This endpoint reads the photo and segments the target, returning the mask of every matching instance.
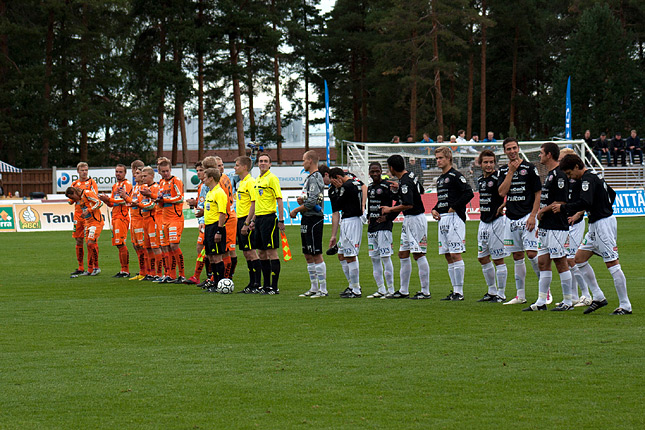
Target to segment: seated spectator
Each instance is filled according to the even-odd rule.
[[[407,142],[405,143],[414,143],[414,139],[413,135],[409,134],[407,137]]]
[[[629,138],[627,138],[626,143],[626,149],[630,154],[630,158],[633,163],[636,163],[635,156],[638,155],[639,157],[639,164],[643,165],[643,152],[641,146],[640,139],[637,134],[636,130],[631,130],[631,134]]]
[[[438,135],[437,138],[436,142],[438,143],[442,143],[444,142],[443,137],[442,135]]]
[[[610,141],[610,149],[612,153],[613,161],[614,161],[613,165],[617,167],[618,156],[622,157],[621,158],[621,165],[626,167],[626,142],[622,139],[620,131],[617,131],[614,138]]]
[[[421,141],[418,143],[433,143],[434,141],[430,138],[428,133],[423,133],[423,137]]]
[[[472,132],[471,140],[468,142],[473,143],[479,143],[479,140],[478,135],[475,131],[473,134]]]
[[[497,142],[495,138],[494,137],[494,132],[490,131],[487,133],[487,137],[482,141],[485,142]]]
[[[609,142],[606,138],[606,133],[602,132],[599,139],[595,140],[592,147],[594,153],[602,165],[602,157],[606,155],[607,161],[607,166],[611,166],[611,153],[609,147]]]
[[[400,137],[395,135],[395,137],[394,135],[391,142],[394,143],[400,143]]]
[[[465,131],[463,130],[459,130],[457,136],[456,140],[458,144],[463,144],[467,143],[467,140],[465,138]]]
[[[417,162],[415,157],[410,157],[409,160],[407,168],[408,171],[413,172],[415,176],[421,180],[423,175],[421,164]]]

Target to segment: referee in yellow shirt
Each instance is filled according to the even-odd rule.
[[[208,280],[204,287],[210,292],[216,292],[217,285],[224,276],[225,267],[223,261],[223,255],[226,251],[226,232],[225,225],[227,217],[227,198],[226,194],[219,184],[221,174],[218,168],[209,168],[204,171],[204,184],[209,187],[210,191],[206,195],[204,206],[204,219],[205,223],[204,240],[205,251],[210,263],[210,268],[214,272],[208,274]]]
[[[272,295],[279,294],[278,284],[280,269],[280,262],[277,249],[280,244],[279,231],[285,232],[282,194],[278,178],[270,172],[271,160],[269,154],[263,154],[258,157],[258,166],[260,170],[260,174],[256,181],[255,188],[258,194],[255,207],[255,219],[251,226],[255,231],[257,247],[264,281],[259,293]],[[276,202],[279,216],[276,215]]]
[[[252,167],[252,160],[247,156],[240,156],[235,159],[235,173],[241,179],[237,186],[237,191],[235,195],[236,200],[237,224],[237,248],[241,249],[246,260],[250,279],[248,284],[240,293],[253,294],[260,293],[261,271],[261,266],[256,249],[256,234],[250,227],[255,215],[255,206],[258,195],[255,186],[255,179],[248,173]]]

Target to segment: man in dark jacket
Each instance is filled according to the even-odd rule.
[[[621,158],[621,162],[622,166],[626,166],[626,142],[622,139],[620,131],[617,131],[614,138],[611,141],[610,146],[614,163],[612,164],[617,167],[618,156],[622,157]]]

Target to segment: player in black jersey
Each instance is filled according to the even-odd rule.
[[[360,183],[346,174],[342,169],[336,167],[329,170],[329,177],[332,185],[335,189],[335,197],[331,201],[334,214],[332,218],[332,232],[329,244],[330,248],[338,244],[338,251],[339,259],[346,261],[350,285],[348,289],[341,293],[341,298],[358,298],[362,296],[359,278],[359,269],[357,257],[359,252],[362,238],[362,230],[363,224],[360,218],[363,214],[362,200],[362,188]],[[338,216],[342,210],[342,223]],[[340,234],[338,234],[340,225]]]
[[[508,254],[504,245],[505,219],[503,215],[504,199],[498,192],[499,178],[496,168],[496,157],[493,151],[486,149],[479,154],[478,163],[482,167],[483,174],[478,179],[478,184],[480,208],[480,220],[478,232],[478,260],[482,267],[482,271],[489,291],[478,301],[500,303],[505,299],[505,290],[507,278],[507,269],[504,259]]]
[[[575,255],[583,240],[585,231],[584,210],[573,213],[569,211],[567,213],[569,224],[569,237],[567,245],[567,260],[572,276],[572,302],[575,307],[589,306],[592,301],[591,295],[586,283],[575,262]],[[579,200],[581,188],[581,183],[579,180],[568,178],[569,183],[567,203]],[[562,148],[560,151],[560,159],[569,154],[575,154],[574,150],[570,148]],[[578,295],[578,287],[580,287],[580,295]]]
[[[439,253],[444,254],[448,265],[448,271],[452,286],[452,291],[442,300],[461,301],[465,298],[463,289],[465,270],[465,265],[461,255],[465,250],[465,242],[466,230],[465,226],[466,214],[466,206],[474,196],[473,192],[465,177],[452,166],[452,151],[447,147],[440,147],[435,150],[436,166],[442,169],[442,173],[437,179],[437,203],[432,210],[432,214],[435,220],[439,221],[438,225]]]
[[[524,253],[528,257],[535,273],[539,278],[539,271],[537,259],[537,242],[536,216],[539,209],[540,200],[541,184],[537,169],[534,165],[525,161],[520,157],[519,146],[516,138],[510,137],[504,140],[503,145],[504,151],[509,160],[509,164],[499,167],[499,194],[506,197],[506,222],[505,241],[506,249],[513,254],[516,286],[517,293],[515,297],[504,304],[506,305],[526,303],[525,287],[526,269],[524,258]]]
[[[559,273],[563,294],[563,301],[556,306],[552,311],[565,311],[573,309],[571,286],[572,276],[567,261],[567,252],[566,245],[568,241],[569,225],[566,213],[555,213],[551,210],[555,204],[561,204],[566,202],[568,197],[568,178],[559,167],[559,156],[560,150],[557,144],[550,142],[542,144],[540,151],[540,163],[545,166],[548,170],[541,192],[540,208],[537,215],[539,223],[538,230],[538,262],[540,270],[538,300],[523,311],[533,311],[546,310],[547,296],[552,279],[551,262],[553,261]]]
[[[401,241],[398,255],[400,259],[400,290],[385,297],[389,299],[409,298],[409,284],[412,268],[410,258],[411,252],[417,263],[421,289],[412,299],[427,299],[431,298],[429,287],[429,265],[426,257],[427,249],[427,221],[421,195],[424,191],[423,187],[414,174],[405,170],[405,161],[401,155],[396,154],[389,157],[387,161],[389,172],[399,180],[397,191],[398,203],[395,207],[382,206],[382,215],[395,215],[403,211],[404,217],[401,233]]]
[[[615,309],[612,315],[624,315],[632,313],[632,307],[627,294],[626,279],[620,264],[617,243],[617,224],[612,205],[616,194],[606,183],[595,174],[585,168],[583,161],[576,155],[571,154],[564,157],[560,163],[560,167],[568,177],[581,180],[581,188],[580,197],[577,201],[561,205],[555,205],[553,209],[554,213],[574,211],[587,210],[589,220],[589,230],[576,254],[575,261],[584,277],[593,295],[593,300],[591,304],[583,313],[587,314],[607,305],[608,303],[596,280],[595,274],[588,262],[595,252],[602,257],[613,279],[619,300],[619,307]]]
[[[367,188],[368,200],[367,208],[368,212],[368,248],[373,267],[373,276],[376,282],[378,290],[366,298],[383,298],[388,294],[394,294],[393,266],[391,256],[393,252],[393,240],[392,235],[393,221],[397,215],[392,213],[386,215],[382,215],[382,207],[391,207],[396,196],[391,190],[391,182],[382,179],[382,165],[378,162],[372,162],[369,166],[369,172],[372,182]]]

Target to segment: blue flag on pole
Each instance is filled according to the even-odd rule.
[[[566,92],[566,103],[565,126],[565,139],[570,140],[572,139],[571,124],[572,126],[571,115],[571,97],[570,92],[571,88],[571,80],[569,75]]]
[[[324,81],[325,93],[325,111],[326,133],[326,158],[327,166],[330,166],[330,124],[329,101],[329,97],[328,86],[326,80]]]

